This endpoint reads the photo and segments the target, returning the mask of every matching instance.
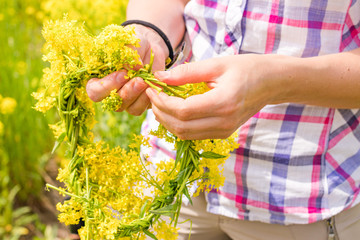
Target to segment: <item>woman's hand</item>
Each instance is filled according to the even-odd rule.
[[[115,72],[101,79],[90,79],[87,85],[87,92],[90,99],[96,102],[100,101],[109,95],[113,89],[118,89],[118,93],[122,99],[122,107],[116,111],[124,111],[124,110],[133,115],[141,115],[149,106],[150,102],[148,97],[145,93],[145,89],[149,86],[140,78],[135,78],[130,80],[123,78],[127,75],[127,71],[118,71],[120,72]],[[151,29],[140,25],[134,25],[137,36],[140,40],[141,47],[137,49],[138,52],[143,65],[149,63],[151,51],[153,52],[155,56],[153,66],[154,71],[165,69],[165,60],[168,55],[168,50],[162,38],[155,32]],[[139,69],[142,66],[138,66]]]
[[[166,72],[158,72],[154,74],[158,79],[165,82],[170,85],[182,85],[188,83],[206,82],[211,90],[203,94],[192,96],[186,99],[169,96],[162,92],[158,93],[149,87],[146,92],[152,103],[152,109],[158,121],[162,124],[170,131],[182,139],[194,139],[225,138],[229,136],[242,124],[255,114],[266,104],[272,101],[275,91],[270,90],[268,82],[270,75],[268,74],[273,68],[269,57],[262,55],[237,55],[184,64]]]

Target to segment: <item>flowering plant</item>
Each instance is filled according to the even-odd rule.
[[[153,238],[176,239],[176,227],[183,196],[191,200],[188,188],[197,180],[198,191],[220,186],[224,182],[219,165],[224,163],[230,151],[237,147],[234,136],[224,140],[181,140],[161,126],[153,134],[174,144],[176,151],[176,159],[158,164],[155,175],[150,174],[147,167],[148,163],[140,158],[140,145],[149,145],[143,136],[136,136],[128,152],[116,146],[112,149],[102,141],[94,142],[92,130],[95,123],[93,103],[86,94],[85,87],[88,80],[92,78],[101,78],[115,71],[128,70],[127,78],[140,77],[151,87],[168,94],[185,98],[191,95],[200,94],[208,90],[206,84],[191,84],[183,86],[169,86],[155,78],[152,73],[153,55],[149,63],[136,71],[135,66],[141,64],[137,51],[132,47],[140,47],[139,42],[132,27],[124,27],[116,25],[108,25],[98,36],[92,36],[85,30],[84,25],[65,19],[48,23],[44,26],[43,33],[46,43],[45,48],[47,52],[43,59],[50,63],[50,67],[44,70],[45,89],[32,95],[38,100],[35,109],[45,112],[53,107],[57,108],[62,121],[52,126],[57,139],[54,150],[62,143],[68,143],[67,155],[70,160],[67,166],[59,171],[58,179],[66,185],[65,189],[49,185],[47,186],[71,197],[71,199],[58,204],[59,220],[67,224],[76,224],[80,219],[84,219],[85,225],[80,232],[82,239],[98,239],[141,238],[147,235]],[[121,105],[121,100],[114,89],[103,102],[103,109],[116,110]],[[151,197],[144,194],[144,189],[152,189]],[[168,216],[172,220],[165,222],[160,216]]]

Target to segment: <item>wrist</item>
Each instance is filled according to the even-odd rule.
[[[298,58],[290,56],[280,55],[262,55],[265,61],[264,65],[266,69],[265,72],[266,77],[265,84],[265,89],[268,89],[269,94],[268,97],[268,104],[278,104],[290,102],[294,102],[301,103],[301,99],[298,97],[302,95],[302,90],[303,86],[299,83],[304,81],[300,81],[304,76],[307,70],[306,65],[302,58]]]

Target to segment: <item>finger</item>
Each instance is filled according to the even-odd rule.
[[[226,108],[222,107],[222,100],[217,93],[218,91],[214,89],[203,94],[191,96],[185,99],[180,98],[172,96],[169,96],[162,92],[158,93],[155,89],[148,88],[146,92],[153,106],[155,105],[161,111],[173,116],[178,119],[183,120],[191,120],[200,118],[211,117],[216,115],[227,114],[229,110],[225,107]]]
[[[154,74],[156,78],[170,85],[183,85],[188,83],[211,82],[222,73],[222,65],[216,61],[212,60],[206,60],[204,61],[194,62],[180,65],[167,71],[159,71]]]
[[[121,108],[117,110],[119,111],[123,111],[127,109],[130,105],[134,103],[145,90],[148,86],[142,79],[137,77],[132,79],[123,86],[118,92],[123,102]]]
[[[98,102],[105,98],[105,97],[109,96],[110,92],[115,89],[119,89],[129,80],[123,77],[127,74],[126,71],[119,71],[110,74],[105,77],[101,79],[94,78],[88,81],[87,85],[86,86],[86,90],[89,97],[92,101]]]
[[[235,122],[225,121],[224,118],[218,117],[213,117],[198,119],[187,121],[182,121],[172,116],[160,111],[157,107],[153,106],[152,109],[157,121],[158,121],[167,129],[174,134],[180,138],[185,140],[192,139],[205,139],[226,138],[230,136],[237,128],[237,123]]]
[[[140,116],[143,112],[149,108],[150,102],[150,101],[147,95],[143,92],[126,110],[129,114],[136,116]]]

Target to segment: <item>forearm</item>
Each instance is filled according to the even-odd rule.
[[[158,27],[166,34],[174,48],[179,44],[184,34],[185,30],[185,26],[183,17],[183,13],[184,7],[187,1],[183,0],[130,0],[128,5],[127,12],[127,20],[142,20],[150,22]]]
[[[274,81],[273,87],[269,87],[274,92],[272,103],[290,102],[339,108],[360,108],[360,48],[353,51],[316,57],[308,58],[278,57],[278,59],[272,63],[275,71],[272,71],[272,77],[268,84]]]

